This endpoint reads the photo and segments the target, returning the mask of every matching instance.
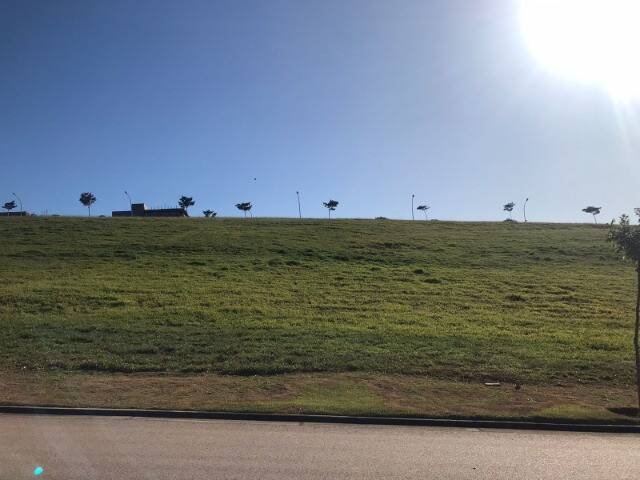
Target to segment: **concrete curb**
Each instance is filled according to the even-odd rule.
[[[11,414],[46,415],[92,416],[141,417],[151,418],[184,419],[239,420],[280,422],[350,424],[361,425],[425,426],[533,430],[615,433],[640,433],[640,425],[573,424],[565,423],[510,421],[440,419],[391,417],[371,417],[320,415],[218,412],[173,410],[110,409],[102,408],[81,408],[26,406],[0,406],[0,413]]]

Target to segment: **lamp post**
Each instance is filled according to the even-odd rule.
[[[133,214],[132,207],[132,203],[131,198],[127,191],[125,190],[124,192],[128,199],[130,204],[130,216],[134,215]]]
[[[414,215],[414,199],[415,195],[413,194],[412,193],[411,200],[411,206],[412,220],[415,220]]]
[[[20,212],[24,211],[23,210],[22,202],[20,198],[16,195],[17,194],[12,192],[12,195],[18,200],[20,207]]]
[[[526,205],[529,200],[529,198],[526,198],[524,203],[523,206],[523,210],[524,220],[525,224],[527,222],[526,211]]]
[[[301,212],[300,198],[299,191],[296,191],[297,199],[299,214],[299,218],[302,219]]]

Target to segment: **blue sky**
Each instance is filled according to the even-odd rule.
[[[617,105],[598,87],[572,83],[544,71],[532,57],[519,30],[515,1],[479,0],[336,0],[126,1],[0,0],[0,201],[8,201],[15,190],[29,211],[85,215],[78,198],[81,191],[93,191],[98,199],[92,211],[99,215],[129,206],[123,191],[150,205],[174,205],[181,193],[195,197],[194,213],[210,207],[222,216],[240,215],[233,204],[252,200],[257,216],[297,216],[296,190],[300,190],[304,216],[326,216],[321,202],[331,198],[341,201],[336,216],[410,218],[411,193],[418,203],[429,203],[435,218],[465,220],[502,220],[502,204],[515,200],[517,218],[524,198],[530,196],[529,217],[541,221],[591,221],[580,209],[591,204],[603,207],[603,222],[640,205],[640,123],[636,105]]]

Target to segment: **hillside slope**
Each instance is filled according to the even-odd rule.
[[[623,386],[633,383],[631,345],[634,288],[632,267],[620,262],[606,242],[606,227],[575,225],[338,220],[329,222],[317,220],[9,218],[0,221],[0,277],[4,282],[0,298],[0,369],[8,372],[17,370],[139,372],[214,372],[246,375],[292,372],[364,372],[425,374],[435,378],[516,381],[531,383],[561,382],[594,383]]]

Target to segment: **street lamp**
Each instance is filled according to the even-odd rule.
[[[529,200],[529,198],[526,198],[525,203],[524,201],[523,208],[524,220],[525,224],[527,222],[526,211],[526,207],[527,203]]]
[[[130,204],[130,215],[134,214],[133,213],[132,208],[132,203],[131,198],[127,191],[125,190],[124,192],[128,199]]]
[[[12,195],[18,200],[20,207],[20,212],[22,212],[23,211],[22,202],[20,198],[16,195],[17,194],[12,192]]]
[[[302,219],[301,213],[300,198],[299,191],[296,191],[298,206],[299,214],[299,218]]]
[[[413,194],[412,193],[411,200],[411,206],[412,220],[415,220],[414,215],[414,199],[415,195]]]

